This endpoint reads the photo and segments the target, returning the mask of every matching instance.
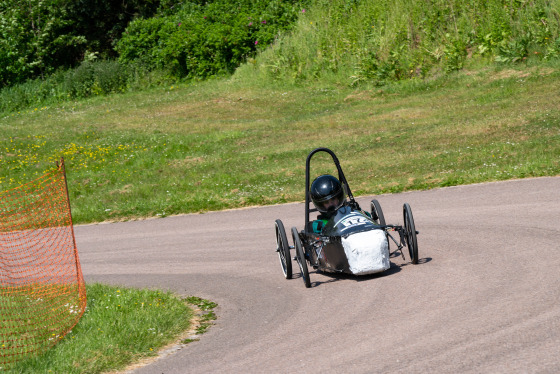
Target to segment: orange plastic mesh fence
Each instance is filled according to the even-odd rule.
[[[33,181],[17,188],[0,193],[0,364],[10,364],[46,350],[60,340],[74,327],[85,311],[86,303],[86,291],[75,242],[63,160],[56,169]]]

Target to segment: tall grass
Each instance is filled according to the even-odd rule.
[[[3,88],[0,92],[0,113],[16,112],[31,107],[43,107],[86,98],[147,89],[158,86],[171,84],[178,80],[162,70],[151,71],[141,64],[122,64],[116,61],[100,61],[86,61],[76,68],[64,71],[60,71],[43,79],[34,79],[18,85]]]
[[[382,85],[390,81],[428,77],[452,72],[473,64],[522,62],[530,58],[549,60],[558,58],[560,54],[560,2],[544,0],[527,1],[511,0],[489,0],[449,1],[433,0],[425,1],[403,0],[358,1],[342,0],[318,0],[302,14],[293,32],[280,38],[275,45],[238,70],[236,77],[242,80],[258,75],[257,81],[279,80],[296,82],[328,80],[345,85],[369,84]]]

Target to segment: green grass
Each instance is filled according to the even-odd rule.
[[[203,299],[198,297],[193,296],[186,299],[191,304],[197,306],[201,312],[196,330],[196,334],[204,334],[217,318],[216,313],[212,310],[218,305],[211,301]],[[192,341],[192,339],[186,339],[184,342]]]
[[[519,65],[513,68],[468,71],[430,80],[413,80],[382,87],[353,88],[317,83],[303,86],[246,84],[233,78],[112,96],[6,114],[0,117],[0,189],[5,190],[38,177],[61,157],[65,158],[74,223],[134,219],[248,206],[303,201],[305,157],[313,149],[320,146],[332,148],[338,156],[355,195],[384,193],[499,180],[560,174],[560,112],[556,99],[560,85],[558,65],[541,66]],[[312,174],[333,171],[326,157],[316,163]]]
[[[0,325],[1,337],[0,342],[1,362],[5,360],[12,361],[19,360],[31,353],[35,354],[43,351],[55,344],[77,323],[82,315],[85,304],[79,297],[78,284],[33,284],[31,285],[4,287],[0,288]]]
[[[420,78],[424,79],[465,69],[477,64],[524,62],[531,58],[544,61],[556,59],[560,56],[560,3],[541,0],[528,2],[493,0],[448,1],[382,0],[373,1],[315,0],[309,4],[309,9],[300,15],[292,32],[280,35],[275,43],[240,68],[236,73],[245,80],[255,77],[262,81],[274,80],[296,82],[325,82],[332,81],[345,85],[375,84],[381,86],[394,81]]]
[[[190,328],[193,311],[187,300],[182,300],[171,293],[154,290],[141,290],[115,287],[98,284],[87,285],[88,306],[81,320],[63,339],[45,353],[15,364],[9,372],[18,373],[98,373],[121,369],[142,358],[154,356],[161,347],[176,340],[180,334]]]
[[[56,81],[62,74],[2,91],[0,122],[0,203],[4,191],[26,183],[53,168],[61,156],[65,159],[74,223],[135,219],[304,200],[305,158],[315,147],[328,147],[336,151],[355,196],[519,178],[560,175],[560,110],[557,99],[560,87],[559,48],[557,5],[539,1],[517,8],[497,2],[417,2],[401,0],[388,2],[316,1],[302,14],[293,32],[279,36],[275,44],[243,65],[231,78],[176,84],[160,72],[143,73],[121,94],[65,102],[69,96]],[[12,372],[36,372],[93,373],[120,369],[143,357],[149,356],[188,328],[193,312],[179,299],[168,293],[88,285],[88,309],[78,325],[48,353],[14,365]],[[187,299],[202,311],[196,333],[204,333],[216,317],[213,303],[197,298]],[[330,159],[321,153],[314,160],[312,175],[335,171]],[[522,63],[494,66],[493,61]],[[36,107],[9,112],[37,102]]]

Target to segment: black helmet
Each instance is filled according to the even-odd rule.
[[[321,175],[312,182],[310,189],[310,195],[313,203],[317,209],[319,211],[323,213],[332,212],[336,211],[344,204],[346,196],[343,186],[338,179],[331,175]],[[329,202],[332,199],[336,199],[333,204]]]

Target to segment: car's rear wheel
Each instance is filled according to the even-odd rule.
[[[276,242],[277,246],[276,250],[278,254],[280,261],[282,271],[286,279],[292,279],[292,264],[290,256],[290,249],[287,237],[284,226],[281,220],[277,219],[275,222]]]
[[[297,230],[294,226],[292,229],[292,235],[295,249],[296,253],[296,258],[301,271],[301,275],[306,288],[310,288],[311,286],[310,278],[308,270],[307,261],[304,255],[303,247]]]
[[[403,216],[406,242],[411,260],[412,264],[418,264],[418,255],[417,234],[412,213],[409,203],[405,203],[403,207]]]

